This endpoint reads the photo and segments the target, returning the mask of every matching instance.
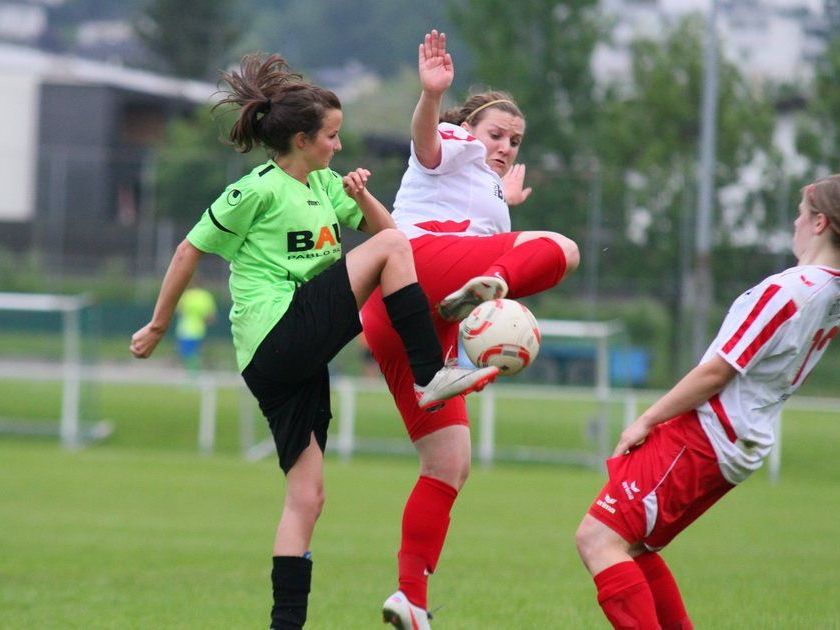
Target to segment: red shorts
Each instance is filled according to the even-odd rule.
[[[631,543],[642,542],[651,550],[662,548],[717,501],[734,486],[723,477],[714,451],[697,417],[693,411],[656,426],[651,432],[643,444],[624,455],[607,459],[607,466],[609,479],[588,512]]]
[[[411,240],[418,280],[429,300],[434,325],[445,356],[454,357],[457,352],[458,323],[442,321],[433,307],[445,296],[460,288],[470,279],[485,272],[497,259],[512,248],[519,232],[481,237],[459,236],[422,236]],[[418,408],[414,391],[414,381],[402,342],[391,324],[382,300],[381,292],[378,288],[367,301],[361,312],[365,336],[372,353],[378,363],[413,442],[443,427],[469,424],[464,396],[457,396],[447,401],[442,408],[434,412],[424,412]]]

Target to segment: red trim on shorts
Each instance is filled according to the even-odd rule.
[[[717,394],[708,401],[724,430],[730,442],[734,443],[737,439],[737,435],[722,403],[719,396]]]
[[[468,219],[460,222],[452,221],[429,221],[415,224],[415,226],[432,233],[461,233],[466,232],[472,222]]]
[[[768,323],[738,358],[736,362],[740,367],[744,368],[765,343],[773,336],[780,326],[794,315],[797,311],[796,304],[790,299]]]
[[[781,288],[780,285],[771,284],[764,292],[757,302],[752,310],[739,328],[723,347],[721,352],[728,353],[735,347],[766,305]]]
[[[630,543],[642,542],[650,550],[661,549],[734,486],[723,477],[715,451],[698,418],[696,412],[692,411],[657,425],[642,444],[626,454],[607,459],[608,480],[587,512]]]

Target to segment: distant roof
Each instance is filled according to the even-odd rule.
[[[52,84],[110,86],[152,95],[174,98],[179,98],[197,103],[208,103],[215,99],[214,95],[218,88],[213,83],[169,77],[151,72],[71,56],[54,54],[32,48],[4,43],[0,43],[0,71],[7,73],[37,75],[45,82]]]

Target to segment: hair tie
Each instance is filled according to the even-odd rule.
[[[272,103],[272,101],[270,97],[266,97],[264,101],[261,104],[258,111],[263,112],[261,113],[266,113],[270,110]]]
[[[503,103],[507,103],[515,107],[516,107],[515,103],[508,99],[496,99],[488,102],[478,107],[468,114],[464,120],[464,122],[469,122],[476,114],[484,109],[497,104]]]

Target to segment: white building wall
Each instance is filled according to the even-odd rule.
[[[39,89],[38,76],[0,70],[0,192],[0,221],[28,221],[33,219],[35,214],[35,180],[37,168]]]

